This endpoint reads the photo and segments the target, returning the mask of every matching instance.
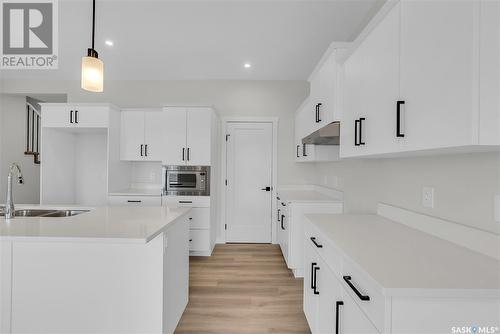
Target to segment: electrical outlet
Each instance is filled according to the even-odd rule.
[[[499,194],[495,196],[494,201],[494,213],[495,221],[499,223],[500,223],[500,194]]]
[[[423,187],[422,192],[422,205],[425,207],[430,208],[434,208],[434,188],[430,187]]]

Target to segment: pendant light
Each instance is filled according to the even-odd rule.
[[[95,29],[95,0],[93,0],[92,32],[92,48],[89,48],[88,51],[87,56],[82,58],[81,84],[81,88],[88,91],[95,92],[103,92],[103,63],[98,57],[98,52],[94,49]]]

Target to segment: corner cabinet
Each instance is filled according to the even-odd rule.
[[[387,3],[355,43],[357,47],[344,62],[343,99],[343,115],[341,125],[341,157],[350,157],[432,151],[437,150],[459,152],[500,148],[500,100],[498,96],[500,81],[498,74],[500,70],[500,3],[493,1],[418,1],[402,0]]]
[[[165,165],[177,165],[200,166],[211,165],[211,154],[212,136],[214,135],[216,119],[213,109],[205,107],[165,107],[163,111],[165,115],[164,132],[168,134],[169,139],[164,144],[164,149],[165,157],[163,161]]]

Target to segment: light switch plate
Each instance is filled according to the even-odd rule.
[[[499,194],[495,196],[494,201],[494,213],[495,221],[499,223],[500,223],[500,194]]]
[[[434,188],[430,187],[423,187],[422,192],[422,205],[425,207],[430,208],[434,208]]]

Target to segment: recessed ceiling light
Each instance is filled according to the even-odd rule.
[[[109,40],[107,40],[106,39],[105,44],[109,46],[113,46],[114,45],[113,41]]]
[[[249,63],[245,63],[244,66],[244,68],[251,68],[252,65]]]

